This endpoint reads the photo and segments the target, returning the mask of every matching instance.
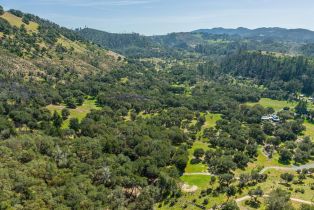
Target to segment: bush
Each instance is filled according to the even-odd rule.
[[[207,195],[211,194],[212,190],[213,189],[209,188],[206,190]]]
[[[66,120],[70,114],[70,113],[69,109],[65,108],[61,110],[63,111],[61,113],[63,120]]]
[[[69,128],[77,132],[78,132],[80,128],[80,124],[78,119],[76,118],[71,118],[70,121]]]
[[[190,162],[192,164],[198,164],[202,161],[199,159],[191,159]]]
[[[299,188],[295,189],[296,194],[297,193],[301,193],[304,194],[305,192],[306,191],[302,188]]]
[[[23,16],[22,21],[24,23],[28,25],[30,23],[30,19],[26,16]]]
[[[9,10],[10,13],[18,17],[22,18],[23,16],[23,12],[22,12],[18,10],[10,9],[12,10]]]
[[[73,109],[77,108],[76,107],[76,104],[74,98],[67,98],[65,101],[66,104],[68,108]]]

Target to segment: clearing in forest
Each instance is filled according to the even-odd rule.
[[[294,109],[297,104],[297,102],[293,102],[285,101],[276,100],[268,98],[260,98],[262,99],[258,102],[254,103],[247,103],[247,105],[252,106],[259,104],[260,105],[266,108],[266,107],[270,107],[274,109],[275,111],[279,111],[283,109],[285,107],[289,107],[290,109]]]
[[[91,112],[92,109],[98,110],[101,108],[96,105],[96,101],[95,100],[87,99],[89,100],[85,100],[82,106],[79,106],[75,109],[69,109],[70,111],[70,115],[67,120],[64,121],[62,127],[63,128],[68,128],[69,124],[71,118],[76,118],[80,121],[84,118],[85,118],[87,114]],[[55,111],[57,111],[60,115],[62,110],[62,109],[66,108],[66,106],[62,104],[63,105],[48,105],[47,108],[49,110],[53,113]]]

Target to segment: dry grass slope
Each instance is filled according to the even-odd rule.
[[[36,32],[38,28],[39,25],[37,23],[30,21],[29,25],[22,22],[22,18],[20,18],[8,12],[5,12],[1,17],[6,20],[13,26],[15,26],[19,28],[24,24],[26,29],[27,29],[28,32]]]

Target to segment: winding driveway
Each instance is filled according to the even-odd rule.
[[[311,164],[307,164],[299,166],[284,167],[276,166],[272,166],[263,168],[259,173],[262,174],[266,172],[266,171],[271,169],[282,170],[292,170],[296,171],[298,170],[307,169],[314,168],[314,163],[309,163]]]
[[[259,173],[262,174],[269,170],[273,169],[278,170],[292,170],[296,171],[298,170],[314,168],[314,163],[309,163],[311,164],[307,164],[299,166],[284,167],[278,166],[271,166],[263,168]],[[196,175],[213,176],[217,176],[213,174],[208,172],[195,172],[193,173],[184,173],[183,175],[191,176]]]
[[[295,198],[290,198],[291,201],[297,202],[310,205],[314,205],[314,203],[312,202],[299,199]],[[242,197],[235,200],[237,203],[250,199],[251,197],[247,195],[247,196]],[[263,197],[269,197],[269,195],[263,195]]]
[[[314,168],[314,163],[309,163],[311,164],[307,164],[299,166],[284,167],[276,166],[271,166],[263,168],[259,173],[262,174],[271,169],[280,170],[292,170],[296,171],[298,170]],[[190,176],[196,175],[215,176],[215,175],[208,172],[196,172],[194,173],[185,173],[182,175],[192,175]],[[297,202],[310,205],[314,205],[314,203],[310,201],[307,201],[295,198],[290,198],[291,201]],[[235,200],[238,203],[247,200],[251,198],[248,194],[247,196],[242,197]],[[264,195],[263,197],[269,197],[268,195]]]

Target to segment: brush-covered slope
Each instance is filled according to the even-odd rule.
[[[0,15],[0,44],[2,65],[11,65],[15,62],[15,71],[27,72],[28,71],[32,73],[36,72],[40,72],[44,75],[49,74],[48,69],[58,68],[61,72],[74,74],[79,77],[88,74],[92,74],[98,71],[107,71],[116,66],[123,65],[122,57],[110,51],[98,47],[87,42],[73,31],[59,26],[51,22],[30,14],[25,14],[20,11],[14,10],[10,10]],[[34,68],[26,68],[25,63],[29,63]]]

